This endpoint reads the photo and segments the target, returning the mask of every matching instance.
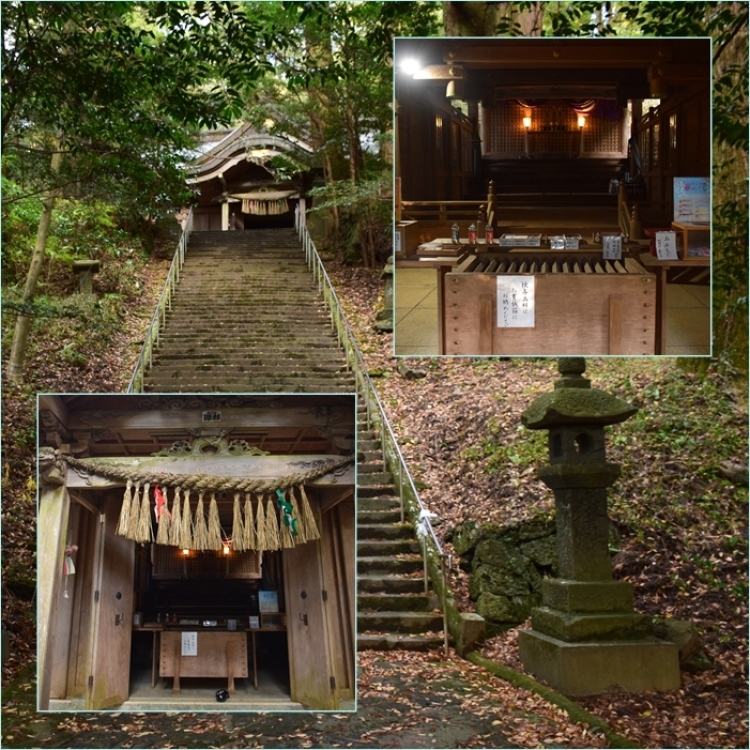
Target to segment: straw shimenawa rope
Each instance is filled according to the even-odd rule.
[[[320,465],[308,472],[288,475],[274,480],[260,480],[248,478],[226,478],[208,475],[185,475],[145,472],[119,466],[96,463],[62,454],[57,454],[74,470],[127,482],[117,533],[138,542],[147,543],[153,540],[160,544],[200,550],[220,550],[223,545],[216,493],[230,491],[234,492],[232,542],[235,550],[277,550],[320,538],[318,527],[303,485],[354,463],[354,456],[347,457]],[[155,541],[151,522],[149,492],[151,482],[164,488],[164,504]],[[195,517],[191,514],[189,498],[191,490],[199,494]],[[208,523],[204,511],[203,496],[208,490],[211,494]],[[174,488],[171,517],[168,508],[168,487]],[[259,498],[254,518],[251,492]],[[244,521],[240,500],[241,493],[245,494]],[[278,518],[272,497],[275,490],[277,498]],[[182,507],[180,509],[180,492],[184,493]],[[295,494],[295,488],[299,493],[299,503]]]
[[[250,478],[227,478],[200,474],[194,475],[188,474],[184,475],[141,471],[119,466],[95,463],[63,454],[58,454],[71,468],[84,471],[85,473],[123,481],[130,479],[135,483],[158,483],[162,486],[182,488],[200,492],[211,491],[215,492],[232,491],[268,493],[278,489],[284,490],[307,483],[354,463],[355,457],[351,456],[329,462],[306,473],[297,473],[271,480],[262,480]]]

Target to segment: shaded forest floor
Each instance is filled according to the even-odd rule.
[[[499,680],[462,659],[427,655],[366,653],[359,657],[359,701],[357,714],[219,715],[39,715],[33,711],[34,632],[35,392],[121,391],[125,388],[139,349],[136,331],[143,332],[167,266],[160,262],[141,269],[147,294],[135,301],[110,342],[78,358],[65,357],[63,328],[56,337],[37,337],[29,360],[29,383],[3,388],[3,624],[11,630],[14,654],[4,668],[3,719],[3,747],[603,747],[610,742],[535,695]],[[700,631],[712,669],[683,676],[682,690],[670,694],[608,695],[577,701],[635,744],[645,747],[747,747],[747,488],[740,469],[747,466],[747,406],[728,374],[709,369],[699,375],[656,360],[591,360],[587,374],[595,385],[637,404],[640,413],[610,433],[609,457],[623,466],[623,475],[611,492],[611,514],[622,540],[614,573],[635,585],[637,610],[693,621]],[[442,536],[466,518],[507,523],[552,511],[551,496],[534,477],[534,466],[545,459],[545,439],[520,429],[520,413],[539,394],[550,389],[557,374],[552,360],[394,360],[390,335],[374,335],[371,328],[381,287],[378,274],[360,269],[330,269],[426,506],[438,514],[437,527]],[[521,672],[513,629],[484,643],[482,654]],[[471,610],[466,573],[456,566],[450,574],[462,607]],[[408,378],[399,372],[399,364],[412,368]]]

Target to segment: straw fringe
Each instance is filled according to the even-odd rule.
[[[136,483],[134,488],[130,507],[128,528],[125,536],[132,540],[136,540],[138,535],[138,527],[141,503],[141,487],[140,483]]]
[[[185,549],[193,549],[193,526],[189,500],[190,490],[184,490],[184,494],[180,536],[180,542],[179,546]]]
[[[130,519],[132,496],[133,484],[132,480],[127,480],[117,531],[116,534],[127,537]]]
[[[292,506],[292,514],[295,519],[297,519],[297,531],[296,544],[302,544],[308,541],[304,524],[299,512],[299,508],[293,486],[289,492],[289,500]]]
[[[266,537],[268,549],[272,551],[280,549],[279,531],[278,522],[273,502],[270,497],[267,502],[265,517]]]
[[[253,514],[253,508],[250,493],[246,493],[245,497],[244,514],[243,543],[245,550],[258,550],[258,545]]]
[[[208,531],[206,523],[203,500],[204,492],[200,491],[195,513],[195,517],[193,529],[193,538],[194,548],[198,550],[208,550]]]
[[[152,531],[150,513],[150,500],[149,498],[150,484],[145,483],[142,494],[140,512],[138,519],[136,541],[142,543],[147,543],[151,541],[152,537]]]
[[[219,550],[223,547],[220,521],[218,508],[215,493],[212,491],[209,509],[207,544],[208,549]]]
[[[232,544],[232,549],[236,551],[243,551],[246,549],[245,544],[245,539],[244,526],[242,516],[242,511],[240,503],[240,492],[235,492],[233,496],[233,513],[232,534],[231,538]]]
[[[303,485],[298,486],[301,494],[302,510],[301,519],[305,529],[305,535],[307,542],[316,539],[320,539],[320,534],[308,499]]]
[[[180,540],[182,521],[180,502],[180,488],[176,487],[174,494],[172,508],[172,512],[170,528],[169,544],[173,546],[180,546]]]
[[[158,527],[156,539],[156,544],[169,545],[170,529],[170,518],[168,506],[168,488],[166,486],[163,491],[165,501],[158,523]]]
[[[259,497],[256,518],[256,531],[257,549],[263,551],[270,549],[268,545],[266,533],[265,512],[262,497]]]

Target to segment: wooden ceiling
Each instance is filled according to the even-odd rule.
[[[461,96],[468,100],[540,96],[581,97],[604,96],[622,99],[642,99],[655,95],[655,89],[663,92],[698,83],[708,86],[711,80],[711,44],[708,38],[680,39],[639,38],[635,39],[479,38],[471,39],[449,38],[403,39],[395,42],[395,64],[402,83],[406,78],[398,72],[400,61],[413,57],[424,67],[412,77],[415,83],[461,82]]]
[[[229,440],[244,440],[250,446],[277,455],[325,454],[334,455],[349,455],[354,451],[356,427],[355,396],[337,395],[241,395],[227,396],[191,395],[43,395],[39,397],[39,445],[61,448],[79,457],[147,456],[170,448],[175,442],[186,441],[191,444],[197,438],[225,437]]]

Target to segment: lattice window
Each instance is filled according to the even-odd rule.
[[[181,548],[153,544],[152,549],[153,579],[185,579],[260,578],[261,553],[257,552],[242,552],[230,551],[229,556],[220,551],[202,551],[190,550],[186,556]]]
[[[529,131],[532,140],[538,141],[542,153],[578,151],[577,141],[571,145],[571,137],[579,138],[578,116],[574,110],[565,104],[549,102],[530,110],[531,124]],[[499,100],[488,112],[488,153],[513,157],[525,154],[523,118],[530,113],[514,100]],[[584,138],[584,150],[586,154],[623,153],[622,119],[614,121],[591,116],[586,118]],[[530,150],[535,151],[532,142]]]
[[[488,116],[488,138],[489,146],[486,152],[495,154],[520,155],[524,154],[524,130],[522,122],[524,111],[517,103],[510,101],[502,101],[489,109]]]

